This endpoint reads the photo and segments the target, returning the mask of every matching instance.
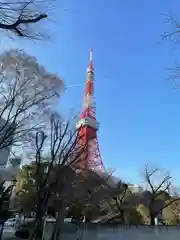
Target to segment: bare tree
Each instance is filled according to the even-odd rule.
[[[42,35],[41,31],[37,33],[35,26],[42,20],[47,18],[48,16],[48,7],[52,5],[53,1],[54,0],[17,0],[11,1],[7,0],[4,0],[0,1],[0,29],[7,30],[14,33],[19,36],[22,37],[26,37],[36,39],[41,39]]]
[[[128,185],[124,183],[120,182],[119,182],[117,187],[117,191],[115,195],[110,202],[109,200],[108,203],[110,207],[113,212],[113,216],[107,221],[111,221],[118,218],[118,219],[122,219],[120,220],[124,221],[124,215],[125,211],[124,204],[125,198],[129,189],[128,190]]]
[[[78,132],[71,127],[70,121],[66,122],[63,122],[62,119],[56,116],[52,116],[51,121],[50,132],[44,133],[43,131],[37,132],[36,137],[36,178],[35,176],[36,182],[37,201],[36,208],[36,224],[33,232],[31,236],[31,240],[39,234],[39,229],[42,230],[42,220],[44,216],[47,209],[48,203],[54,201],[58,202],[57,208],[56,210],[58,214],[57,217],[57,224],[55,224],[55,228],[53,236],[53,239],[57,239],[60,233],[60,229],[63,219],[64,221],[65,207],[65,203],[67,195],[66,192],[72,191],[71,190],[73,183],[72,179],[74,179],[76,175],[75,168],[76,170],[77,162],[82,160],[80,155],[84,154],[86,146],[83,146],[79,144]],[[44,158],[44,154],[48,156],[49,162],[47,165],[46,175],[45,173],[42,180],[42,174],[40,174],[40,167],[42,163]]]
[[[147,189],[148,190],[143,193],[143,198],[138,200],[141,202],[141,199],[143,204],[148,208],[149,212],[150,221],[151,225],[155,225],[155,219],[158,215],[158,214],[162,213],[163,209],[167,207],[178,200],[179,200],[179,196],[172,196],[172,192],[171,177],[169,173],[161,169],[156,168],[152,168],[152,169],[146,166],[144,170],[144,179],[147,185]]]
[[[126,223],[126,217],[131,211],[131,210],[135,209],[135,208],[137,204],[137,199],[135,195],[133,194],[129,188],[128,184],[125,183],[121,181],[119,181],[117,185],[110,191],[109,190],[108,198],[106,198],[106,204],[107,214],[102,217],[101,222],[108,222],[117,221],[122,223]],[[107,206],[108,203],[108,208]]]
[[[179,18],[175,13],[171,12],[167,15],[165,15],[165,19],[166,19],[168,24],[170,28],[168,31],[163,34],[162,35],[162,39],[169,40],[173,43],[175,44],[179,44],[180,42],[180,23]],[[176,89],[179,89],[180,87],[179,81],[180,77],[180,66],[178,62],[178,61],[175,60],[175,62],[174,66],[168,69],[170,73],[168,78],[171,80],[173,80],[173,83]]]
[[[167,15],[165,15],[166,20],[169,24],[170,25],[170,29],[169,31],[164,33],[163,35],[162,33],[162,38],[165,39],[173,41],[175,43],[179,44],[180,42],[180,20],[179,22],[178,18],[175,13],[171,13]]]
[[[61,79],[57,75],[48,73],[45,69],[38,64],[35,58],[28,56],[25,52],[18,50],[10,50],[0,55],[0,65],[1,69],[0,74],[0,150],[13,146],[24,147],[26,143],[31,143],[31,140],[35,140],[34,134],[41,126],[45,127],[45,122],[49,117],[49,113],[57,103],[59,100],[60,94],[63,88],[63,84]]]

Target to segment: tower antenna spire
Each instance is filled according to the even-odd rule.
[[[89,69],[93,69],[92,59],[93,55],[93,48],[90,48],[90,52],[89,63]]]

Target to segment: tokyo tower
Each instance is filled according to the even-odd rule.
[[[92,62],[92,59],[93,49],[90,49],[90,52],[89,65],[87,69],[86,78],[86,82],[85,95],[83,104],[83,108],[81,113],[80,118],[76,125],[76,127],[78,130],[78,136],[80,144],[83,146],[86,144],[85,154],[82,156],[86,156],[85,158],[81,157],[81,159],[78,164],[78,169],[79,169],[83,171],[89,170],[93,170],[97,172],[104,172],[105,170],[100,153],[99,148],[97,133],[99,126],[99,124],[96,119],[96,112],[93,95],[94,97],[94,70]]]

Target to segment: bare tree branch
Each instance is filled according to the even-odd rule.
[[[16,0],[13,2],[8,1],[4,0],[5,1],[0,1],[0,29],[12,31],[21,37],[25,37],[37,39],[39,38],[41,34],[39,34],[34,31],[34,34],[29,28],[30,25],[34,25],[44,19],[48,18],[48,14],[47,12],[43,12],[39,9],[40,5],[44,5],[45,6],[47,1],[30,0],[26,0],[18,1]],[[52,0],[49,0],[49,4],[51,4]]]
[[[19,145],[22,146],[29,145],[30,141],[29,136],[32,137],[34,133],[34,144],[35,142],[35,133],[46,126],[45,122],[49,119],[49,114],[55,103],[59,99],[62,88],[62,80],[57,76],[53,74],[50,74],[38,64],[36,60],[30,57],[22,51],[18,50],[11,50],[0,55],[1,70],[0,77],[1,84],[0,89],[0,117],[1,121],[0,128],[0,149]]]
[[[169,39],[176,43],[180,43],[180,24],[178,20],[177,21],[177,16],[173,13],[171,13],[165,16],[167,21],[170,25],[172,28],[168,33],[164,33],[162,36],[163,39]]]
[[[155,168],[151,169],[146,166],[144,170],[144,178],[146,182],[148,185],[147,190],[147,194],[144,194],[144,200],[143,204],[148,208],[151,224],[153,225],[155,224],[154,220],[157,215],[165,208],[166,208],[175,202],[180,199],[179,196],[173,197],[171,197],[170,193],[170,189],[172,186],[170,180],[171,180],[171,176],[166,172],[162,170]],[[166,197],[167,198],[169,199],[167,201]]]
[[[42,225],[42,219],[46,211],[47,205],[51,198],[55,197],[56,201],[59,201],[59,206],[62,212],[64,208],[65,197],[67,190],[71,192],[72,185],[72,181],[66,181],[69,177],[73,179],[76,176],[75,169],[76,162],[80,159],[81,155],[85,150],[86,146],[79,146],[77,139],[78,132],[76,130],[70,129],[70,123],[61,120],[63,119],[53,116],[51,117],[50,132],[46,134],[42,132],[37,133],[36,142],[37,149],[36,154],[36,187],[37,191],[36,218],[36,223],[34,232],[32,234],[31,238],[33,238],[36,233],[38,228]],[[42,181],[42,176],[39,171],[42,164],[43,159],[43,150],[45,146],[45,139],[47,143],[49,155],[49,162],[47,166],[47,170],[43,177]],[[57,233],[57,224],[55,227]],[[67,187],[67,183],[69,184],[69,188]]]

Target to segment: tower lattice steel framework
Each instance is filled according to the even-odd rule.
[[[94,170],[98,172],[104,172],[105,170],[100,153],[99,148],[98,140],[97,136],[97,132],[99,128],[99,124],[96,119],[96,111],[94,97],[94,70],[92,62],[92,59],[93,49],[90,49],[90,52],[89,65],[87,69],[86,78],[86,82],[85,95],[83,104],[83,108],[81,113],[80,118],[76,125],[76,127],[78,130],[78,136],[80,144],[85,145],[86,143],[86,149],[85,158],[82,157],[78,164],[78,168],[79,168],[84,171],[89,169]]]

